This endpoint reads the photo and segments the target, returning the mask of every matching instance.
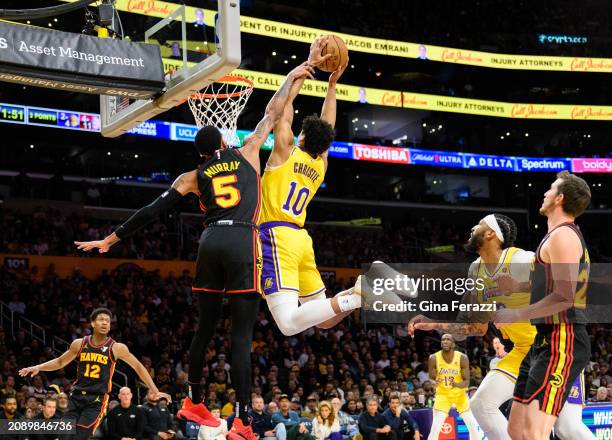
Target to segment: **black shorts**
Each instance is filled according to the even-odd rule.
[[[259,237],[257,229],[244,225],[235,225],[231,226],[208,226],[201,235],[196,263],[196,272],[193,289],[194,292],[242,293],[251,292],[260,292],[261,255]]]
[[[519,375],[515,387],[513,401],[527,404],[536,398],[539,402],[540,410],[554,416],[558,416],[570,392],[576,378],[586,366],[590,357],[590,340],[584,324],[544,324],[536,326],[538,331],[533,344],[530,350],[520,366]]]
[[[85,431],[89,435],[93,434],[102,421],[106,414],[109,398],[108,394],[97,395],[93,394],[84,394],[80,391],[74,391],[70,394],[68,409],[61,419],[70,420],[76,420],[77,428],[77,436]]]

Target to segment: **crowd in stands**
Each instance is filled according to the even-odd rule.
[[[260,435],[281,440],[322,440],[334,432],[350,437],[359,432],[362,437],[373,438],[372,433],[386,434],[389,440],[415,427],[409,416],[411,410],[431,407],[435,399],[435,388],[426,371],[428,356],[440,347],[435,333],[420,333],[414,338],[409,337],[404,326],[363,326],[357,313],[330,330],[311,329],[293,337],[282,337],[263,305],[256,323],[252,354],[253,372],[253,411],[261,418]],[[47,333],[69,341],[88,334],[90,330],[86,317],[93,308],[104,306],[114,311],[111,336],[128,345],[152,375],[160,390],[171,394],[172,402],[154,403],[146,398],[146,391],[127,368],[129,390],[114,389],[113,398],[125,406],[128,394],[133,393],[132,402],[143,406],[145,428],[170,435],[170,431],[185,433],[189,428],[170,417],[187,394],[188,346],[197,318],[191,295],[192,274],[188,272],[165,277],[130,266],[103,273],[95,279],[86,279],[77,268],[70,277],[60,278],[51,267],[14,271],[0,269],[0,298],[16,314],[23,315],[45,328]],[[24,328],[14,328],[14,338],[10,329],[0,329],[0,393],[3,404],[0,416],[9,417],[14,410],[22,417],[46,417],[54,405],[59,412],[65,409],[65,393],[69,392],[74,374],[74,364],[56,373],[42,373],[30,380],[17,377],[18,368],[45,361],[58,355],[37,339],[29,337]],[[226,419],[233,413],[232,366],[229,318],[219,324],[215,337],[207,349],[204,373],[206,404]],[[610,401],[612,397],[612,374],[609,369],[612,356],[612,334],[604,326],[592,325],[590,329],[593,356],[585,377],[589,400]],[[470,390],[478,386],[493,360],[504,355],[503,348],[495,348],[489,336],[471,338],[458,346],[470,357]],[[334,292],[351,284],[353,280],[330,280],[328,285]],[[201,440],[219,439],[225,435],[223,429],[219,432],[200,431]],[[123,423],[109,415],[105,426]],[[126,385],[116,374],[116,385]],[[333,410],[326,412],[324,402],[328,402]],[[405,414],[396,409],[400,406],[409,411]],[[279,424],[284,425],[285,439]],[[47,397],[53,395],[53,404]]]

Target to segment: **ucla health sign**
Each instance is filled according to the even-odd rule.
[[[464,168],[464,162],[461,153],[414,149],[410,149],[410,163],[416,165],[421,165],[438,166],[458,168]]]

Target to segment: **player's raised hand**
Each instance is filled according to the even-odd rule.
[[[111,245],[105,240],[100,240],[96,241],[82,242],[75,241],[74,243],[79,250],[87,251],[86,252],[90,251],[94,249],[99,249],[99,253],[107,253]]]
[[[289,72],[289,76],[295,79],[306,78],[314,79],[314,68],[307,63],[309,62],[304,62]]]
[[[333,55],[330,54],[322,55],[322,51],[330,36],[321,36],[314,40],[310,47],[310,52],[308,58],[308,63],[312,65],[318,66],[320,65]]]
[[[157,401],[161,400],[162,399],[166,399],[168,403],[171,403],[172,401],[171,397],[169,394],[162,392],[158,391],[157,393],[153,393],[153,399]]]
[[[520,286],[520,282],[508,275],[503,275],[503,274],[493,278],[497,285],[497,286],[494,290],[497,292],[508,295],[519,291]]]
[[[415,331],[418,330],[428,331],[436,329],[436,324],[429,318],[421,314],[419,314],[411,319],[408,324],[407,330],[410,336],[414,336]]]
[[[329,84],[336,84],[339,79],[346,69],[348,65],[349,61],[349,59],[348,58],[345,64],[340,66],[333,72],[331,74],[329,78]]]
[[[21,377],[26,377],[31,374],[31,377],[38,375],[39,371],[39,367],[37,366],[31,366],[33,367],[29,367],[23,368],[18,372]]]

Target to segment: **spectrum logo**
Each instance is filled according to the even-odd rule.
[[[576,158],[572,160],[572,167],[575,173],[612,173],[612,159],[608,158]]]

